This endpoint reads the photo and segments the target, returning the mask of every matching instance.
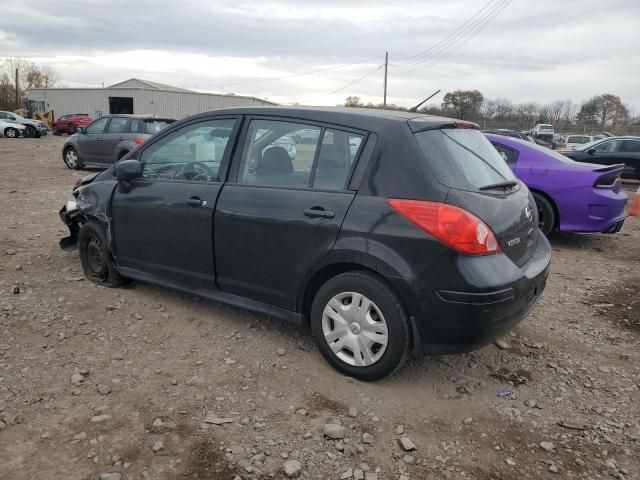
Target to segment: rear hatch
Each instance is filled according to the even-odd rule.
[[[447,196],[446,203],[465,209],[480,218],[494,232],[503,252],[518,266],[524,265],[533,255],[537,246],[537,231],[538,219],[534,201],[527,187],[518,180],[497,151],[474,125],[466,122],[457,122],[443,127],[415,132],[415,136],[426,161],[435,176],[440,183],[450,188]]]

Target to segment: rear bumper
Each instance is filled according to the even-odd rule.
[[[506,333],[527,317],[538,301],[545,287],[550,265],[551,249],[546,238],[538,231],[538,242],[535,254],[524,266],[518,267],[504,254],[485,256],[467,256],[455,254],[453,267],[447,273],[447,282],[455,288],[429,288],[428,285],[442,285],[445,276],[436,269],[412,280],[409,287],[416,301],[408,300],[413,320],[416,353],[433,354],[458,353],[472,351],[491,343]]]
[[[553,192],[553,196],[558,205],[560,221],[559,228],[561,230],[585,233],[614,233],[620,230],[625,217],[624,210],[627,200],[627,194],[622,190],[602,189],[591,187],[579,189],[570,189],[565,191]]]

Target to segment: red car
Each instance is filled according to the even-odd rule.
[[[52,131],[54,135],[56,135],[67,132],[70,136],[77,131],[78,127],[83,127],[92,122],[92,118],[87,114],[82,114],[79,113],[75,114],[67,114],[62,116],[52,124]]]

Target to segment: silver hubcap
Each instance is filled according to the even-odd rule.
[[[8,129],[6,133],[6,136],[10,138],[16,137],[15,136],[15,130],[11,129]]]
[[[76,152],[72,150],[69,150],[66,154],[66,156],[67,164],[72,167],[76,167],[78,159],[77,156]]]
[[[360,367],[370,366],[380,360],[386,350],[388,342],[388,328],[384,317],[375,303],[365,296],[355,292],[344,292],[334,296],[325,307],[322,318],[322,328],[325,339],[330,348],[339,359],[350,365]]]

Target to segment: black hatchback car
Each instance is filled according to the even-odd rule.
[[[107,170],[86,177],[78,183],[60,215],[72,234],[60,242],[63,248],[78,244],[82,265],[89,280],[112,288],[132,279],[164,285],[263,313],[309,325],[322,355],[340,372],[365,380],[379,379],[399,368],[410,355],[471,351],[493,341],[527,316],[544,290],[550,262],[550,245],[538,229],[537,210],[528,188],[519,182],[475,124],[441,117],[385,111],[336,108],[257,107],[219,110],[190,117],[168,127]],[[294,156],[281,145],[296,142]]]

